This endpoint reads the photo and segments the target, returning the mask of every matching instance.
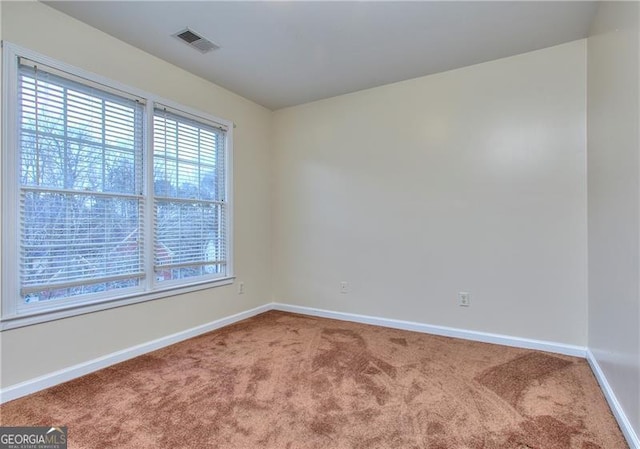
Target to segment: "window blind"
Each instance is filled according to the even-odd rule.
[[[20,263],[21,294],[25,302],[62,298],[134,286],[144,277],[143,244],[143,137],[144,105],[140,102],[80,81],[75,77],[21,60],[18,69],[18,143],[20,150]]]
[[[158,106],[154,114],[154,153],[153,157],[154,189],[154,269],[157,282],[207,275],[224,276],[227,270],[227,239],[226,218],[228,211],[226,188],[225,153],[226,131],[221,127],[178,114]]]

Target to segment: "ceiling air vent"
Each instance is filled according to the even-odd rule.
[[[187,28],[172,35],[204,54],[219,48],[219,46],[217,45],[193,31]]]

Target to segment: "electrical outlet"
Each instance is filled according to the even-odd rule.
[[[343,281],[341,282],[340,283],[340,293],[342,294],[346,294],[350,291],[350,287],[348,282],[347,281]]]
[[[458,305],[464,307],[469,307],[470,305],[470,293],[466,292],[459,292],[458,295]]]
[[[244,282],[238,282],[237,287],[237,293],[240,294],[244,294],[245,292],[245,287]]]

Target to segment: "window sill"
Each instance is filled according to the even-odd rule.
[[[73,305],[66,308],[56,309],[52,311],[41,311],[4,318],[0,322],[0,331],[8,330],[81,315],[125,306],[163,298],[231,284],[235,281],[235,277],[228,277],[211,281],[207,281],[184,286],[178,286],[171,288],[144,293],[139,293],[134,295],[92,303],[80,305]]]

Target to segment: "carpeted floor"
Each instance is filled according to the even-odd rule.
[[[39,393],[0,406],[1,425],[68,425],[70,448],[188,448],[252,449],[265,448],[300,449],[306,448],[507,449],[616,449],[628,447],[585,360],[559,355],[272,311],[236,324],[114,366]]]

